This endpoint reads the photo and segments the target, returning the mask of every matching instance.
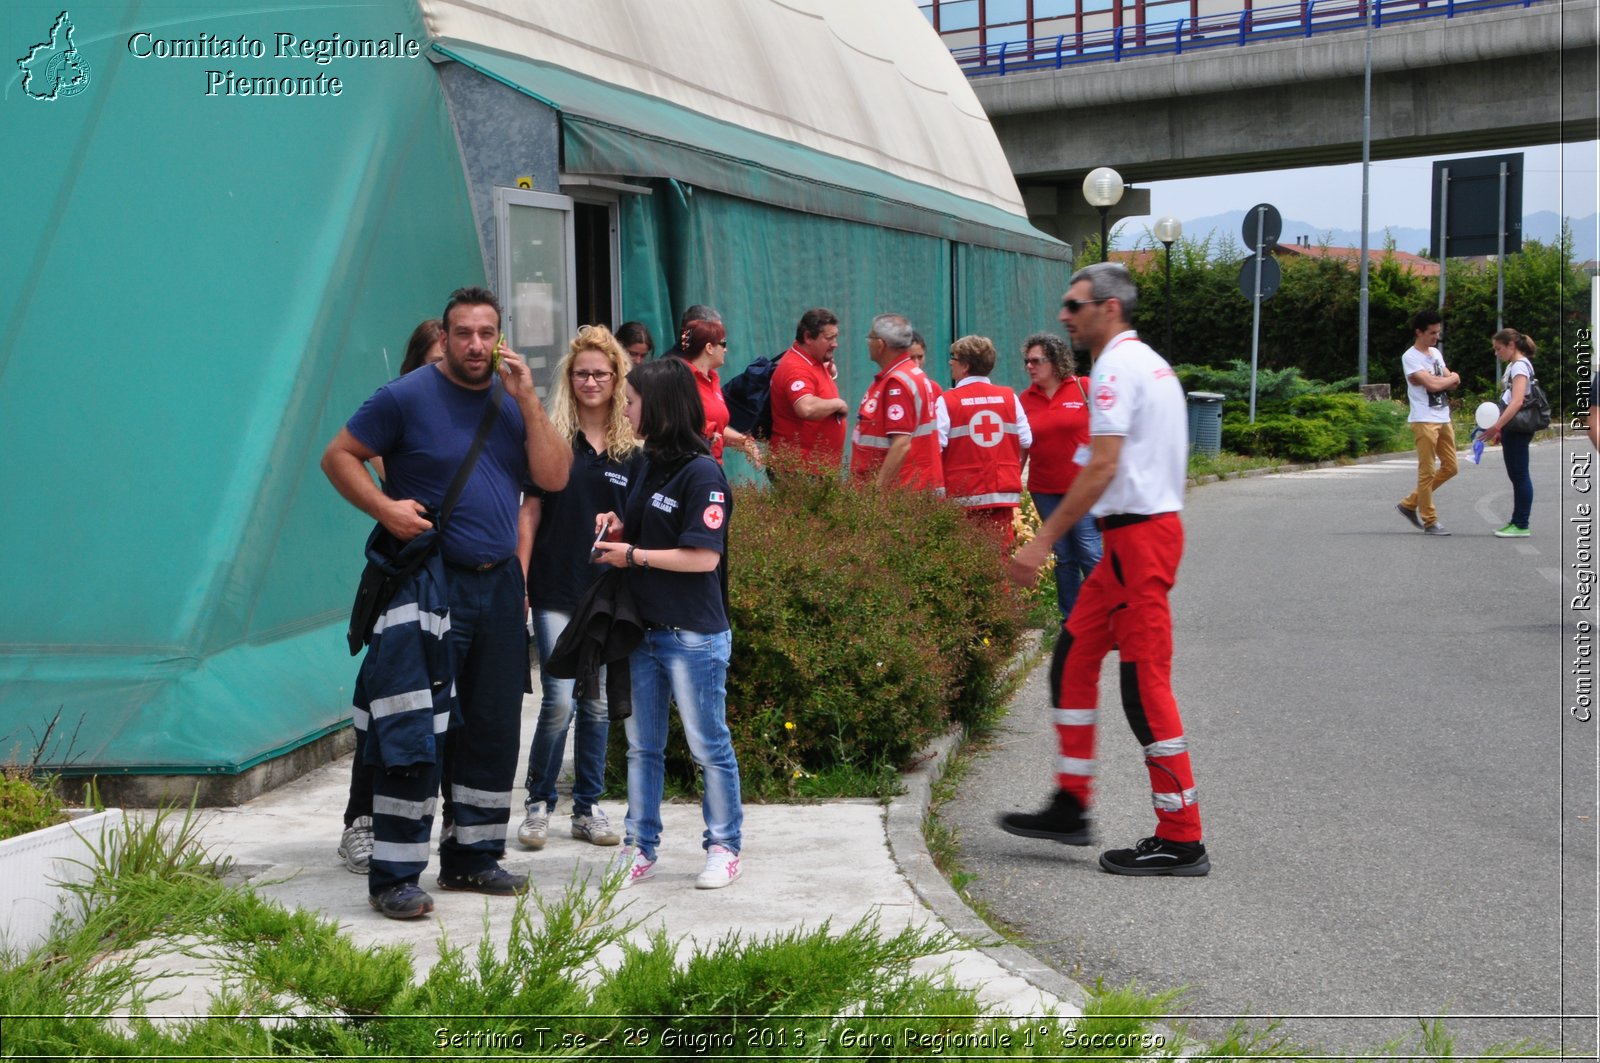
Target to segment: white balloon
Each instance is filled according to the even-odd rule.
[[[1482,429],[1488,429],[1498,420],[1500,412],[1499,408],[1494,402],[1484,402],[1475,410],[1475,419],[1477,426]]]

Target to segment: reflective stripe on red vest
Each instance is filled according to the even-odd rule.
[[[1018,435],[1018,400],[1011,389],[998,385],[975,382],[951,388],[943,396],[951,422],[944,457],[944,470],[947,495],[968,508],[1019,505],[1021,490],[1021,451]]]

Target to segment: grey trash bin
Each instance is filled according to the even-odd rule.
[[[1224,395],[1219,393],[1191,392],[1187,395],[1188,407],[1188,434],[1191,451],[1207,455],[1217,455],[1221,448],[1221,435]]]

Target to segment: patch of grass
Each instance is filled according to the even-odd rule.
[[[958,833],[939,816],[941,807],[954,797],[959,786],[971,770],[975,758],[985,751],[985,744],[999,720],[1003,718],[1012,697],[1046,652],[1046,643],[1041,641],[1020,654],[1000,689],[993,711],[982,714],[966,731],[961,741],[951,752],[943,772],[931,786],[929,806],[922,822],[923,836],[933,862],[961,898],[987,925],[1008,942],[1019,945],[1023,940],[1018,931],[997,916],[985,902],[971,894],[966,888],[979,877],[966,870],[960,861]],[[1052,616],[1056,615],[1053,593],[1050,602]]]
[[[943,773],[931,787],[929,807],[922,822],[923,837],[933,863],[968,907],[1003,939],[1012,944],[1020,944],[1024,941],[1017,929],[999,918],[983,900],[971,894],[967,887],[979,877],[966,870],[960,860],[958,832],[939,816],[942,805],[954,797],[960,784],[970,771],[975,757],[984,750],[980,742],[969,739],[951,753]]]
[[[1191,479],[1206,476],[1216,476],[1221,479],[1228,479],[1248,470],[1277,467],[1289,463],[1283,459],[1264,456],[1254,456],[1222,451],[1215,455],[1192,452],[1189,458],[1188,474]]]
[[[894,765],[881,761],[871,765],[835,764],[811,773],[802,773],[794,777],[792,789],[795,797],[802,800],[820,800],[855,797],[871,797],[883,803],[904,792],[904,785],[899,772]]]

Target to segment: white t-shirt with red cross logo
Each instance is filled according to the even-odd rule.
[[[1091,435],[1124,437],[1116,476],[1090,512],[1097,517],[1119,514],[1154,514],[1181,510],[1187,475],[1188,443],[1187,412],[1184,392],[1172,367],[1130,330],[1113,338],[1094,363],[1089,388],[1091,411]]]

